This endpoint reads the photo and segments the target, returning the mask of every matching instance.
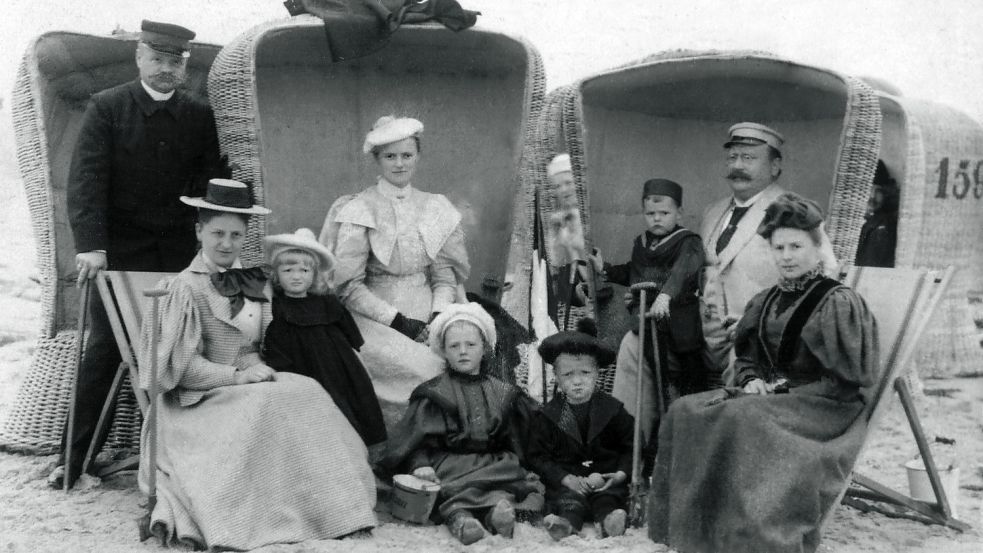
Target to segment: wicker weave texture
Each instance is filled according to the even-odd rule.
[[[980,238],[980,230],[983,226],[983,199],[976,198],[971,186],[962,200],[953,195],[953,185],[960,185],[955,174],[960,160],[971,160],[969,179],[974,178],[971,165],[983,161],[983,126],[952,108],[924,101],[896,98],[905,112],[907,149],[901,199],[896,258],[898,266],[937,269],[952,265],[958,267],[948,292],[920,342],[920,348],[915,360],[921,376],[944,377],[962,374],[978,374],[983,366],[983,351],[969,301],[970,291],[983,289],[983,242]],[[948,185],[945,198],[939,198],[939,170],[943,158],[949,158]]]
[[[269,74],[256,66],[274,47],[269,45],[273,36],[277,44],[292,32],[323,27],[319,19],[307,15],[260,24],[243,33],[223,49],[213,64],[209,77],[209,97],[215,113],[220,143],[224,152],[239,169],[234,173],[235,177],[252,183],[256,200],[262,204],[268,197],[272,202],[275,195],[270,186],[268,171],[263,171],[263,156],[273,139],[264,135],[262,106],[257,80]],[[534,126],[545,91],[545,78],[541,58],[531,44],[520,38],[508,37],[521,45],[525,54],[525,68],[522,107],[521,135],[511,161],[515,165],[509,177],[513,190],[524,190],[526,177],[523,168],[531,165],[528,147],[534,135]],[[266,225],[270,219],[252,218],[243,252],[245,262],[260,262],[263,257],[261,239],[267,230]],[[508,259],[528,258],[528,242],[514,239],[528,232],[523,227],[526,219],[513,217],[509,247]],[[518,267],[507,260],[496,272],[506,272],[513,288],[528,288],[528,267]],[[510,298],[520,297],[510,291],[504,295],[503,304],[516,319],[525,322],[528,318],[527,298],[511,303]],[[447,35],[437,28],[433,33],[427,32],[428,40],[438,41]],[[524,203],[515,197],[512,201],[513,213],[523,208]],[[423,60],[429,55],[425,47],[418,55]],[[434,41],[434,51],[439,51],[444,45]],[[405,98],[395,98],[399,102],[388,102],[398,104],[407,102]],[[334,198],[325,198],[325,206],[329,205]],[[477,63],[476,75],[481,73],[479,59]]]
[[[14,126],[17,160],[25,189],[30,213],[41,287],[41,327],[38,335],[50,339],[57,332],[59,323],[55,317],[58,286],[58,280],[55,237],[55,201],[51,187],[51,177],[43,114],[40,105],[41,95],[35,50],[32,45],[27,51],[19,67],[12,97],[12,113]]]
[[[103,71],[98,66],[84,66],[62,54],[74,45],[84,47],[88,53],[106,51],[103,61],[114,67],[122,58],[129,64],[136,38],[125,39],[56,32],[40,36],[29,44],[18,71],[12,98],[12,107],[17,159],[28,201],[41,285],[41,326],[34,359],[13,407],[0,433],[0,446],[40,454],[53,452],[59,447],[75,370],[72,345],[75,335],[78,293],[74,286],[75,278],[72,240],[67,220],[65,182],[55,182],[52,164],[61,156],[51,150],[71,151],[75,137],[65,119],[73,112],[84,107],[87,94],[119,84],[136,72]],[[116,420],[105,448],[136,449],[139,444],[139,411],[128,386],[124,386],[117,400]],[[49,79],[79,84],[65,99]],[[189,70],[188,86],[194,89],[201,79],[198,64]],[[194,43],[193,48],[207,64],[208,53],[218,47]],[[42,60],[54,75],[48,76],[41,71]],[[66,77],[66,73],[83,73],[82,77],[74,80]],[[57,66],[66,61],[79,65],[73,67]],[[113,57],[121,52],[124,58]]]

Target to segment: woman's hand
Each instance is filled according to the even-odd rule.
[[[235,385],[255,383],[274,380],[275,370],[264,364],[257,364],[245,369],[234,372],[234,381]]]
[[[604,485],[594,490],[598,492],[606,490],[613,486],[615,486],[624,483],[627,479],[627,474],[623,471],[619,471],[612,473],[605,473],[600,475],[605,479]]]
[[[439,484],[440,482],[439,478],[436,475],[434,468],[430,466],[426,466],[415,469],[412,473],[412,475],[418,478]]]
[[[397,313],[390,325],[390,327],[413,340],[421,341],[421,336],[425,337],[423,333],[427,328],[427,324],[422,321],[406,317],[401,313]]]
[[[743,388],[744,392],[748,394],[767,395],[768,393],[768,387],[764,380],[758,378],[754,378],[745,384]]]
[[[572,474],[569,474],[561,480],[561,484],[573,491],[582,495],[588,495],[592,491],[588,483],[586,478],[579,477]]]

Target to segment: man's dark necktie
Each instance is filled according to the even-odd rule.
[[[263,292],[267,278],[261,267],[255,267],[247,269],[229,269],[223,272],[211,273],[210,278],[215,289],[222,295],[228,297],[231,305],[231,317],[235,318],[244,306],[244,297],[255,301],[262,302],[268,301]]]
[[[716,253],[719,255],[728,244],[736,230],[739,222],[750,208],[752,206],[742,207],[735,206],[727,226],[721,233],[716,244]]]

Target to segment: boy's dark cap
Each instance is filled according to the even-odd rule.
[[[543,340],[538,349],[539,354],[547,363],[554,364],[556,359],[560,354],[565,353],[572,355],[590,355],[595,359],[599,367],[605,367],[613,363],[616,357],[615,352],[609,349],[595,337],[578,331],[564,331],[552,335]]]
[[[193,31],[181,26],[173,24],[142,20],[140,41],[156,52],[181,57],[188,57],[190,53],[190,42],[196,35]]]
[[[643,186],[643,199],[653,195],[666,196],[672,198],[678,207],[682,205],[682,187],[678,183],[667,179],[657,178],[646,181]]]

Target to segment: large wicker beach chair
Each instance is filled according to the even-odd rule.
[[[135,35],[95,36],[69,32],[51,32],[38,37],[29,44],[19,69],[12,99],[17,157],[27,196],[35,240],[41,285],[41,327],[33,362],[22,384],[15,403],[0,431],[0,445],[8,449],[38,454],[54,453],[59,448],[76,367],[73,351],[76,335],[79,295],[75,285],[76,276],[74,243],[66,214],[66,182],[83,112],[90,96],[96,92],[137,78],[134,54],[137,39]],[[106,442],[106,449],[133,449],[139,445],[140,419],[137,403],[128,386],[123,386],[116,409],[115,423]],[[216,45],[193,43],[186,86],[189,90],[204,95],[207,72],[219,49]]]
[[[524,190],[528,207],[539,190],[540,220],[546,221],[555,208],[554,194],[544,172],[549,159],[558,152],[569,152],[582,210],[582,220],[591,245],[600,248],[606,259],[617,263],[629,258],[632,237],[643,231],[639,222],[641,182],[653,177],[671,178],[684,185],[684,226],[698,230],[703,207],[728,192],[723,180],[723,144],[730,124],[741,121],[758,121],[772,126],[787,136],[781,184],[829,206],[828,226],[838,258],[853,259],[876,164],[880,141],[880,110],[875,92],[857,79],[763,54],[743,52],[667,52],[595,75],[551,92],[540,115],[529,180],[535,185]],[[601,310],[600,337],[616,348],[629,322],[619,300],[622,290],[616,289],[611,308]],[[525,259],[510,259],[510,265],[521,268],[529,265]],[[553,252],[547,250],[547,260],[553,260]],[[522,238],[531,243],[532,233]]]
[[[211,69],[208,86],[222,149],[239,168],[233,177],[252,182],[257,200],[273,210],[270,216],[253,218],[243,253],[245,263],[262,261],[261,238],[267,232],[291,232],[300,226],[319,230],[331,205],[338,197],[358,192],[375,182],[377,171],[373,160],[361,151],[364,135],[379,116],[393,113],[416,117],[424,123],[422,162],[414,184],[427,191],[443,193],[462,211],[472,269],[467,289],[477,293],[483,284],[505,282],[505,263],[512,233],[514,201],[520,188],[521,168],[546,86],[540,56],[530,44],[519,38],[474,27],[456,34],[437,24],[403,25],[381,50],[361,58],[332,63],[322,21],[309,14],[261,24],[241,34],[222,50]]]
[[[920,375],[930,377],[983,374],[983,351],[980,347],[979,331],[974,323],[970,302],[971,290],[983,290],[983,242],[980,230],[983,226],[983,124],[950,107],[926,101],[895,96],[882,92],[879,97],[883,117],[881,156],[888,170],[901,186],[896,267],[938,270],[951,265],[956,271],[946,296],[927,329],[924,342],[915,359]]]

